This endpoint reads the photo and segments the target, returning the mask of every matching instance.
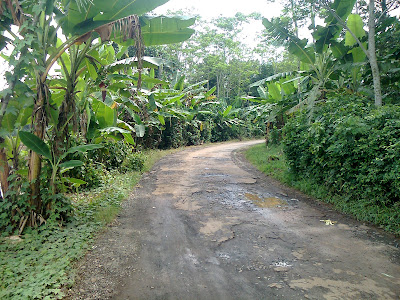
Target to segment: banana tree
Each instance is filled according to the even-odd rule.
[[[350,15],[356,0],[336,0],[331,8],[337,18],[330,14],[325,20],[326,26],[317,26],[312,34],[315,41],[312,45],[305,39],[301,40],[296,36],[288,31],[277,19],[270,20],[264,19],[263,23],[267,30],[275,39],[280,44],[286,45],[289,52],[298,57],[302,64],[302,69],[299,73],[299,78],[303,83],[307,83],[304,95],[305,99],[299,102],[289,113],[305,105],[309,108],[311,113],[317,100],[321,97],[323,98],[323,92],[334,78],[339,79],[342,69],[350,67],[354,84],[359,74],[360,66],[366,57],[362,49],[363,45],[359,45],[355,42],[365,36],[365,32],[361,23],[361,18],[357,15]],[[347,28],[345,40],[340,40],[340,34],[343,28]],[[338,17],[341,20],[347,20],[347,24],[338,21]]]
[[[4,116],[9,102],[14,96],[14,87],[19,80],[27,75],[35,80],[34,89],[36,93],[32,121],[32,132],[43,141],[46,136],[46,131],[48,122],[55,110],[51,108],[50,92],[47,79],[49,71],[65,52],[76,45],[98,36],[105,40],[109,39],[110,27],[114,27],[114,31],[122,30],[135,23],[137,29],[139,25],[138,18],[133,16],[143,14],[166,2],[166,0],[111,1],[92,0],[88,2],[85,8],[79,6],[80,1],[64,0],[65,1],[48,0],[37,3],[24,1],[5,1],[7,5],[2,15],[7,16],[6,21],[1,24],[1,37],[5,29],[14,38],[8,42],[15,45],[14,51],[9,60],[14,69],[7,76],[9,87],[2,94],[2,103],[0,111],[0,123]],[[42,207],[40,196],[39,177],[41,170],[41,158],[35,151],[31,151],[29,162],[29,180],[31,184],[31,193],[30,206],[38,213]],[[67,40],[60,45],[57,45],[57,35],[61,27]],[[20,37],[13,33],[11,29],[11,23],[20,27]],[[68,94],[73,95],[73,83]],[[60,125],[59,132],[67,127]],[[129,33],[127,38],[132,38]]]

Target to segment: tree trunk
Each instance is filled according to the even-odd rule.
[[[369,0],[369,17],[368,26],[369,30],[368,39],[368,46],[369,60],[371,68],[373,78],[373,82],[375,99],[375,106],[379,107],[382,106],[382,98],[381,85],[380,74],[376,56],[375,37],[375,17],[374,4],[374,0]]]
[[[381,4],[383,19],[387,18],[388,13],[387,10],[387,5],[386,0],[381,0],[381,2],[380,0]]]

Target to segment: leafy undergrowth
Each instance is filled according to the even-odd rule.
[[[16,239],[4,238],[0,239],[0,299],[61,299],[64,295],[64,290],[72,285],[74,281],[74,262],[83,257],[97,233],[103,229],[106,224],[114,220],[120,209],[122,201],[127,198],[141,177],[142,172],[135,171],[124,174],[113,172],[109,173],[107,183],[101,187],[88,192],[70,195],[75,209],[73,220],[63,227],[59,227],[57,223],[51,221],[35,230],[28,229],[21,238],[16,237]],[[148,171],[157,160],[172,152],[154,150],[145,153],[146,159],[144,171]]]
[[[297,177],[290,173],[285,158],[283,150],[281,145],[271,145],[259,144],[248,149],[245,154],[246,158],[261,171],[267,175],[270,176],[287,185],[295,188],[315,198],[328,203],[332,203],[338,210],[352,215],[359,220],[371,222],[390,232],[400,235],[400,220],[394,216],[398,215],[399,211],[394,211],[387,207],[371,206],[366,206],[361,202],[348,201],[346,197],[333,193],[325,186],[306,177],[302,178]]]

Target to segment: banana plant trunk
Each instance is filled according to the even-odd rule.
[[[59,110],[59,116],[58,118],[56,134],[53,141],[53,153],[56,158],[63,154],[66,149],[64,148],[68,148],[69,140],[69,132],[70,134],[69,125],[72,121],[73,125],[73,130],[77,132],[77,122],[75,101],[74,94],[75,89],[75,85],[71,85],[67,90],[65,95],[64,100]]]
[[[9,167],[6,155],[6,151],[5,148],[0,148],[0,182],[3,198],[8,189],[9,184],[8,182],[8,178],[10,170]]]
[[[47,98],[48,92],[45,83],[40,80],[41,76],[38,76],[37,91],[37,95],[34,107],[32,122],[33,132],[36,136],[42,140],[44,139],[45,130],[47,121],[47,118],[45,108],[47,102]],[[40,177],[42,164],[42,160],[40,156],[35,152],[31,150],[29,161],[29,170],[28,177],[30,184],[31,191],[30,200],[30,205],[33,211],[39,214],[42,208],[42,204],[40,192]]]

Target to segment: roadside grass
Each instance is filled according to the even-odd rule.
[[[274,146],[268,146],[264,143],[262,144],[258,144],[249,148],[245,153],[246,160],[248,160],[262,172],[276,179],[285,183],[288,183],[287,178],[287,169],[285,159],[283,153],[282,147],[273,145]]]
[[[310,177],[299,178],[290,173],[286,163],[284,153],[281,145],[271,145],[259,144],[249,148],[245,153],[245,158],[262,172],[289,186],[293,187],[321,201],[333,204],[336,209],[344,213],[353,215],[357,219],[361,221],[366,221],[374,224],[390,232],[400,235],[400,220],[398,217],[400,213],[400,204],[395,211],[389,207],[385,207],[374,205],[369,201],[353,201],[344,195],[340,195],[329,189],[323,183],[313,181]]]
[[[144,170],[120,174],[116,172],[109,172],[106,182],[102,187],[86,192],[77,193],[70,195],[74,209],[74,217],[65,226],[61,227],[54,221],[49,221],[44,225],[36,229],[27,229],[22,237],[8,238],[0,238],[0,299],[62,299],[65,295],[65,290],[73,285],[75,276],[74,267],[75,262],[83,257],[93,242],[96,236],[106,225],[114,220],[121,208],[121,204],[131,193],[144,172],[148,171],[160,158],[177,150],[152,150],[143,152],[146,158]]]

